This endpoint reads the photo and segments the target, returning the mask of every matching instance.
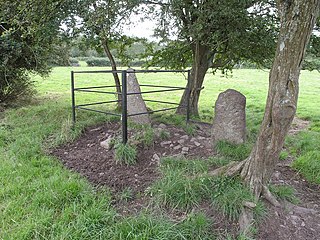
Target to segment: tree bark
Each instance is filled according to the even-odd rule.
[[[200,44],[198,41],[193,48],[193,63],[190,76],[190,93],[189,97],[190,105],[189,104],[190,110],[190,114],[195,116],[199,116],[198,104],[203,83],[205,75],[210,65],[210,57],[211,53],[209,48]],[[188,93],[187,88],[183,94],[179,104],[179,108],[177,110],[177,114],[186,114],[186,108],[182,106],[187,106],[188,97]]]
[[[306,48],[310,38],[320,7],[320,0],[279,0],[277,4],[280,16],[281,24],[275,59],[269,75],[269,87],[267,100],[264,117],[256,143],[249,157],[245,162],[240,174],[253,192],[257,199],[263,194],[265,187],[268,183],[275,167],[284,143],[285,138],[296,112],[299,87],[299,75]]]
[[[113,71],[118,71],[117,70],[117,68],[116,63],[109,48],[107,40],[101,40],[101,43],[108,58],[111,64],[111,67]],[[121,86],[119,77],[117,73],[115,72],[113,74],[113,75],[116,87],[116,91],[119,93],[121,93]],[[121,110],[122,103],[121,99],[122,100],[121,94],[118,94],[117,97],[118,101],[117,105],[118,110]]]

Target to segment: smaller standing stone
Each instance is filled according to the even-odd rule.
[[[232,89],[229,89],[224,92],[220,93],[216,102],[215,107],[215,113],[212,130],[212,136],[214,141],[224,140],[236,144],[240,144],[245,142],[246,132],[246,115],[245,113],[246,99],[244,95],[237,91]]]

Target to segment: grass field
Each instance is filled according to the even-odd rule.
[[[106,116],[87,112],[78,112],[78,121],[75,131],[71,131],[70,86],[70,72],[72,68],[57,66],[45,80],[34,75],[38,92],[37,100],[27,106],[7,110],[0,121],[0,239],[214,239],[214,234],[209,229],[209,220],[201,213],[189,213],[187,219],[181,222],[173,222],[165,214],[161,215],[146,211],[137,216],[121,217],[110,204],[111,198],[108,189],[96,191],[86,180],[64,168],[60,162],[46,154],[46,149],[77,138],[84,127],[107,120]],[[234,70],[230,77],[207,74],[200,101],[201,120],[211,121],[213,116],[213,105],[219,93],[229,88],[233,88],[243,93],[247,98],[247,123],[249,131],[249,143],[241,149],[233,150],[227,146],[221,146],[221,154],[226,158],[244,157],[254,140],[262,118],[268,85],[268,72],[260,70]],[[320,90],[320,73],[303,71],[301,75],[300,95],[297,116],[311,121],[310,129],[286,140],[286,147],[291,155],[297,158],[292,166],[298,170],[310,181],[320,183],[320,109],[318,105]],[[186,82],[182,74],[145,74],[137,75],[140,83],[165,85],[184,86]],[[112,84],[112,77],[104,74],[86,75],[76,75],[76,86],[94,86]],[[115,97],[96,94],[77,94],[77,104],[93,101],[99,101]],[[162,182],[157,183],[154,188],[170,189],[169,175],[176,176],[173,167],[170,171],[164,166],[171,163],[169,159],[164,165],[163,171],[166,176]],[[163,93],[148,96],[149,99],[154,99],[178,102],[182,93],[173,94]],[[186,205],[198,200],[197,184],[186,196]],[[237,207],[223,200],[217,204],[232,214],[237,214]],[[227,182],[228,186],[233,186],[230,194],[241,197],[242,187],[236,182]],[[181,189],[173,189],[174,194],[167,196],[174,204],[176,191],[185,191],[182,181]],[[191,165],[181,164],[184,169],[177,169],[178,174],[195,167]],[[72,70],[89,70],[83,66]],[[163,107],[153,104],[151,108],[158,109]],[[202,170],[206,166],[197,166]],[[169,119],[173,112],[167,114]],[[200,183],[199,191],[203,190]],[[101,68],[89,68],[93,70]]]

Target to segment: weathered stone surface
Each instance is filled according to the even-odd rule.
[[[177,150],[183,147],[180,145],[178,145],[176,146],[172,149]]]
[[[160,123],[158,127],[164,129],[168,126],[164,125],[166,124]]]
[[[133,95],[128,95],[127,100],[127,105],[128,115],[131,114],[135,114],[145,112],[147,112],[147,108],[145,103],[141,95],[142,94],[135,94]],[[141,92],[140,86],[137,79],[133,69],[128,69],[127,78],[127,93],[134,93]],[[144,114],[142,115],[132,116],[128,119],[138,124],[151,124],[151,120],[150,119],[149,114]]]
[[[237,91],[232,89],[229,89],[224,92],[220,93],[216,102],[215,107],[215,113],[212,130],[212,136],[214,141],[223,140],[236,144],[240,144],[245,142],[246,132],[246,117],[245,113],[246,99],[244,95]]]
[[[182,150],[182,152],[188,152],[189,151],[189,147],[183,147]]]
[[[109,138],[108,138],[105,140],[101,142],[100,141],[100,146],[108,150],[110,150],[112,147],[111,143],[112,139],[110,136]]]

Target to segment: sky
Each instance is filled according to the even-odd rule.
[[[138,16],[133,16],[131,20],[132,22],[133,23],[129,26],[127,26],[124,28],[124,32],[126,35],[133,36],[150,39],[155,39],[151,36],[153,35],[153,30],[155,27],[155,22],[147,19],[142,22]]]

